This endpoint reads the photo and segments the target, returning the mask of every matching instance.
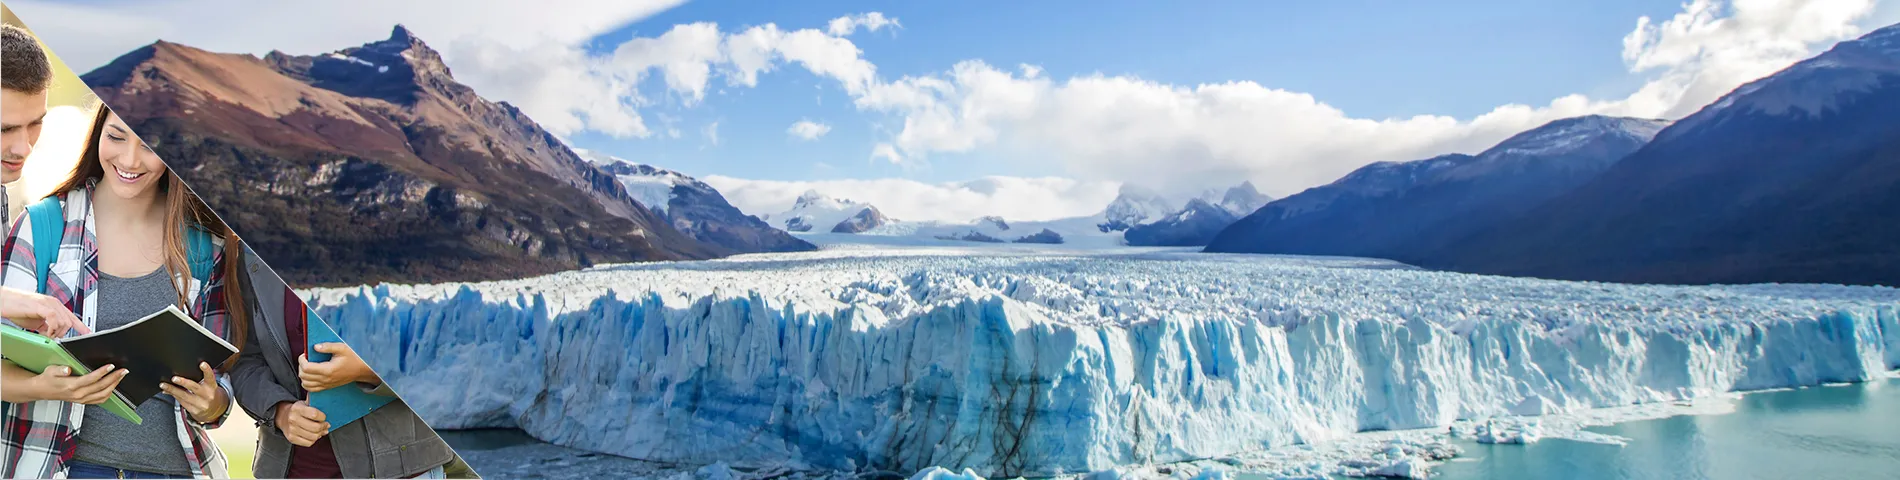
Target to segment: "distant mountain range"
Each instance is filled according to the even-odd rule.
[[[784,252],[817,250],[816,246],[772,226],[761,219],[745,214],[728,202],[716,189],[697,179],[678,172],[575,148],[576,153],[614,176],[639,203],[648,208],[674,228],[698,240],[735,253]]]
[[[1900,27],[1883,28],[1739,88],[1692,115],[1668,125],[1654,120],[1589,117],[1561,120],[1519,135],[1477,156],[1449,155],[1413,162],[1371,164],[1335,182],[1270,203],[1217,235],[1207,251],[1349,255],[1391,258],[1427,267],[1470,272],[1580,280],[1656,283],[1724,283],[1803,282],[1900,285]]]
[[[874,205],[829,197],[813,190],[804,193],[788,211],[768,216],[774,226],[798,233],[849,233],[991,243],[1028,243],[1091,246],[1200,246],[1238,218],[1272,199],[1259,191],[1249,182],[1224,190],[1208,190],[1195,197],[1180,199],[1135,185],[1124,185],[1116,198],[1095,215],[1042,221],[1012,221],[999,216],[987,216],[964,222],[925,221],[901,221],[886,217]]]
[[[1430,258],[1451,244],[1489,227],[1497,219],[1515,216],[1593,178],[1621,158],[1641,147],[1668,123],[1655,120],[1592,116],[1559,120],[1516,135],[1477,155],[1452,154],[1410,162],[1378,162],[1361,168],[1328,185],[1316,187],[1268,204],[1220,233],[1208,245],[1208,251],[1377,257],[1412,262]]]
[[[1506,219],[1437,255],[1418,262],[1424,266],[1485,273],[1624,282],[1690,283],[1812,282],[1900,286],[1900,24],[1880,29],[1743,86],[1659,133],[1655,139],[1588,182],[1515,218]]]
[[[302,56],[273,52],[264,57],[214,53],[163,41],[135,50],[82,78],[173,166],[176,171],[281,273],[298,286],[516,278],[601,263],[711,258],[728,250],[687,236],[634,200],[616,177],[589,164],[513,106],[484,99],[454,79],[435,51],[398,25],[388,39],[322,55]]]

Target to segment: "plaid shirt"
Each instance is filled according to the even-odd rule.
[[[0,478],[63,478],[76,451],[85,405],[49,400],[26,403],[1,402],[0,433]],[[87,188],[63,194],[65,226],[58,257],[50,269],[46,294],[64,303],[89,328],[96,328],[97,287],[99,279],[95,226],[91,204],[93,184]],[[21,215],[0,247],[0,285],[24,291],[38,290],[33,242],[48,240],[32,238],[31,216]],[[219,426],[225,418],[201,425],[174,401],[178,438],[195,478],[225,477],[226,461],[205,430]],[[189,311],[209,330],[228,337],[230,333],[222,294],[224,258],[220,247],[213,272],[202,284],[187,274],[178,280],[187,284],[187,298],[193,298]],[[227,374],[219,373],[216,379],[226,392],[232,391]]]

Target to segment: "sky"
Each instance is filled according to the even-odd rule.
[[[1369,162],[1419,159],[1452,152],[1475,153],[1511,135],[1558,118],[1589,114],[1679,119],[1738,86],[1877,27],[1900,22],[1898,0],[1735,0],[1473,1],[1419,5],[1373,2],[1136,1],[1062,2],[770,2],[647,0],[539,2],[496,0],[386,2],[351,0],[297,4],[232,0],[10,0],[9,6],[82,72],[159,38],[216,51],[322,53],[384,38],[400,22],[441,52],[457,78],[487,98],[516,104],[575,147],[681,171],[706,180],[749,214],[777,213],[806,189],[872,203],[894,218],[955,221],[986,215],[1033,221],[1096,213],[1127,183],[1183,195],[1249,181],[1276,198],[1329,182]]]

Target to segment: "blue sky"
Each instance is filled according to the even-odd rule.
[[[635,36],[655,37],[680,23],[715,22],[725,31],[772,22],[784,28],[821,27],[832,18],[868,9],[899,19],[902,28],[852,37],[885,77],[936,73],[963,59],[981,59],[995,65],[1037,64],[1052,78],[1094,74],[1127,75],[1175,85],[1247,80],[1312,95],[1356,118],[1391,118],[1433,113],[1467,119],[1508,103],[1538,104],[1573,92],[1605,97],[1630,94],[1643,80],[1628,71],[1620,56],[1621,39],[1641,16],[1666,17],[1682,8],[1675,1],[1477,1],[1432,5],[1372,1],[1310,2],[1221,1],[1173,3],[1117,0],[1082,9],[1058,2],[1022,2],[970,8],[956,2],[692,2],[600,36],[588,43],[589,50],[600,54]],[[698,175],[719,174],[778,180],[903,177],[933,182],[963,180],[983,175],[1061,175],[1049,165],[1013,166],[972,154],[937,157],[925,168],[905,168],[869,159],[879,120],[857,112],[846,93],[810,73],[784,68],[754,89],[731,89],[691,109],[669,104],[670,115],[679,117],[683,138],[618,139],[598,134],[573,136],[574,143],[634,160],[660,164]],[[803,118],[823,121],[833,128],[819,142],[796,141],[784,133],[788,125]],[[719,145],[711,145],[698,130],[718,121]]]
[[[385,37],[393,24],[404,23],[441,52],[458,79],[489,99],[514,103],[575,146],[681,171],[705,179],[748,213],[776,213],[807,189],[869,201],[898,218],[958,220],[984,215],[1036,220],[1095,213],[1129,183],[1182,195],[1249,181],[1275,197],[1323,184],[1370,162],[1413,160],[1451,152],[1475,152],[1547,121],[1587,114],[1679,119],[1740,85],[1879,26],[1900,22],[1900,0],[1679,0],[1392,2],[1134,2],[767,2],[652,0],[457,0],[286,2],[231,0],[12,0],[7,3],[70,63],[85,69],[160,38],[219,52],[327,52]],[[832,30],[833,21],[894,19],[896,27]],[[825,135],[805,140],[787,133],[800,120],[824,124]]]

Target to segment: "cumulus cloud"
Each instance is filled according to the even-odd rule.
[[[711,146],[717,146],[720,144],[720,140],[717,121],[708,124],[702,128],[701,132]]]
[[[794,181],[751,180],[712,174],[701,179],[720,191],[727,200],[746,213],[756,215],[776,214],[789,209],[801,193],[814,190],[835,197],[870,203],[887,215],[902,220],[966,221],[986,215],[1000,215],[1009,220],[1047,220],[1096,214],[1117,195],[1119,186],[1117,182],[1087,181],[1054,177],[1033,178],[996,176],[961,182],[928,183],[905,179]]]
[[[1130,76],[1088,75],[1057,80],[1045,77],[1034,66],[1005,70],[977,60],[960,62],[945,72],[877,83],[855,98],[858,108],[900,117],[903,126],[879,150],[883,159],[913,164],[933,153],[1010,149],[1025,157],[1054,159],[1074,175],[1095,179],[1137,181],[1165,190],[1189,191],[1237,177],[1253,180],[1270,194],[1283,195],[1329,181],[1373,161],[1420,159],[1448,152],[1475,152],[1515,133],[1555,119],[1586,114],[1675,118],[1690,113],[1743,83],[1763,76],[1863,30],[1860,23],[1872,10],[1872,0],[1761,0],[1730,3],[1696,0],[1672,19],[1657,22],[1642,18],[1623,42],[1623,56],[1632,72],[1649,75],[1644,86],[1625,98],[1597,99],[1571,94],[1540,105],[1504,105],[1469,120],[1433,115],[1381,120],[1354,118],[1312,96],[1244,81],[1191,85],[1166,84]]]
[[[579,46],[596,36],[679,5],[684,0],[584,0],[557,2],[524,2],[512,0],[422,0],[398,2],[375,0],[341,0],[322,2],[255,2],[243,0],[114,0],[78,3],[47,0],[10,0],[6,3],[70,64],[83,73],[148,43],[163,39],[213,51],[262,55],[273,49],[295,54],[318,54],[381,39],[399,22],[440,51],[459,79],[490,99],[511,101],[557,135],[591,129],[620,137],[644,137],[651,134],[637,109],[647,101],[634,88],[644,74],[586,54]],[[703,85],[690,65],[692,50],[662,49],[631,60],[660,70],[669,85]],[[686,101],[696,100],[703,89],[679,88]]]
[[[787,129],[787,133],[792,136],[807,141],[812,141],[817,139],[828,133],[832,128],[828,125],[808,120],[801,120],[794,123]]]
[[[427,39],[451,38],[444,54],[459,77],[491,98],[512,101],[560,135],[587,129],[629,138],[652,135],[639,110],[671,97],[690,107],[718,80],[731,87],[755,87],[766,72],[798,67],[833,83],[850,97],[855,107],[891,128],[869,146],[870,161],[909,166],[924,165],[934,153],[972,153],[1052,163],[1057,170],[1090,182],[1134,182],[1176,194],[1247,178],[1277,197],[1332,180],[1369,162],[1418,159],[1451,152],[1476,152],[1513,134],[1555,119],[1586,114],[1676,118],[1700,108],[1726,92],[1865,30],[1869,19],[1894,17],[1891,6],[1876,13],[1874,0],[1693,0],[1670,19],[1641,18],[1621,41],[1621,56],[1630,71],[1647,81],[1621,99],[1567,95],[1534,105],[1506,104],[1471,118],[1429,115],[1384,119],[1355,118],[1311,95],[1246,81],[1180,85],[1109,73],[1054,78],[1035,65],[995,66],[979,59],[958,62],[937,73],[885,78],[846,35],[900,26],[896,20],[875,12],[837,18],[820,28],[785,29],[770,23],[727,32],[710,23],[677,25],[657,36],[629,39],[604,55],[587,55],[578,45],[602,32],[674,5],[668,0],[625,6],[603,0],[597,10],[561,6],[557,12],[519,2],[494,2],[502,7],[358,8],[255,6],[233,0],[167,0],[113,9],[92,8],[86,22],[62,17],[74,38],[96,33],[85,22],[119,26],[124,32],[102,32],[99,36],[151,38],[154,31],[178,33],[177,41],[219,49],[245,51],[271,47],[313,53],[381,37],[392,22],[404,21]],[[31,21],[82,8],[34,0],[8,2]],[[233,21],[237,18],[307,18],[324,30],[303,38],[288,34],[312,29]],[[642,84],[659,84],[667,95],[641,95]],[[211,27],[213,21],[244,25],[235,33]],[[258,10],[320,9],[308,16]],[[449,12],[450,19],[410,19],[435,11]],[[523,25],[492,25],[519,16]]]
[[[1646,16],[1637,19],[1636,28],[1623,39],[1622,57],[1634,73],[1657,71],[1661,73],[1630,98],[1636,108],[1658,112],[1654,115],[1669,118],[1685,116],[1747,81],[1763,77],[1814,54],[1817,48],[1861,34],[1860,21],[1874,12],[1875,0],[1802,1],[1798,0],[1738,1],[1731,5],[1715,0],[1696,0],[1684,6],[1684,11],[1667,20],[1655,21]]]
[[[896,18],[888,18],[879,12],[869,12],[861,14],[845,16],[834,19],[829,22],[826,30],[830,35],[842,37],[851,35],[858,28],[874,32],[885,27],[896,28],[902,28]]]

